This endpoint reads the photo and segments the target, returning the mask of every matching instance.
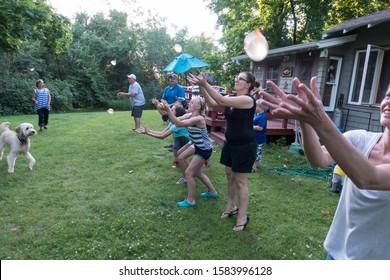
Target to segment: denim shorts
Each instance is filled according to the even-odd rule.
[[[208,160],[210,158],[212,153],[212,149],[207,150],[203,150],[195,146],[195,156],[197,156],[203,159],[204,160]]]

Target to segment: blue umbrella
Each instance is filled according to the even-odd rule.
[[[182,73],[186,72],[192,68],[199,68],[203,67],[210,66],[209,64],[203,61],[198,59],[190,54],[184,53],[177,57],[162,70],[165,71],[172,71],[178,73]]]

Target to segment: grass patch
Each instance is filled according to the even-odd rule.
[[[291,153],[275,144],[266,144],[259,171],[249,175],[250,203],[248,214],[252,220],[244,232],[232,232],[235,218],[225,219],[218,218],[225,208],[227,195],[224,168],[219,162],[221,146],[215,147],[211,160],[211,167],[205,170],[222,197],[216,200],[198,198],[196,207],[192,209],[180,209],[175,204],[186,196],[186,187],[174,184],[180,177],[179,169],[171,169],[172,154],[162,147],[170,142],[171,138],[163,141],[130,132],[134,122],[129,112],[116,112],[112,115],[102,112],[84,112],[84,113],[50,114],[49,129],[31,138],[32,143],[31,152],[37,161],[33,171],[27,170],[27,160],[20,155],[17,159],[14,174],[8,174],[6,160],[0,161],[0,259],[82,260],[86,259],[101,260],[115,259],[182,260],[221,260],[228,259],[249,260],[262,259],[291,260],[324,259],[326,254],[322,245],[333,216],[339,197],[328,192],[330,174],[321,179],[310,175],[280,171],[278,167],[288,171],[292,168],[305,171],[310,168],[304,156]],[[156,110],[145,111],[141,123],[155,130],[162,130],[161,118]],[[10,121],[12,129],[22,122],[37,123],[37,115],[1,117],[0,122]],[[205,187],[199,183],[197,193],[204,191]]]

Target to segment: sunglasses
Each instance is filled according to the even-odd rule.
[[[249,81],[242,77],[239,77],[239,76],[235,78],[235,81],[244,81],[248,83],[249,83]]]

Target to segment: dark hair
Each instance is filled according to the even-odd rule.
[[[186,112],[186,111],[183,107],[175,105],[175,116],[178,117],[183,116]]]
[[[252,72],[247,71],[242,73],[245,73],[247,78],[247,82],[251,84],[250,89],[249,87],[249,92],[251,92],[257,84],[256,83],[256,79]]]

